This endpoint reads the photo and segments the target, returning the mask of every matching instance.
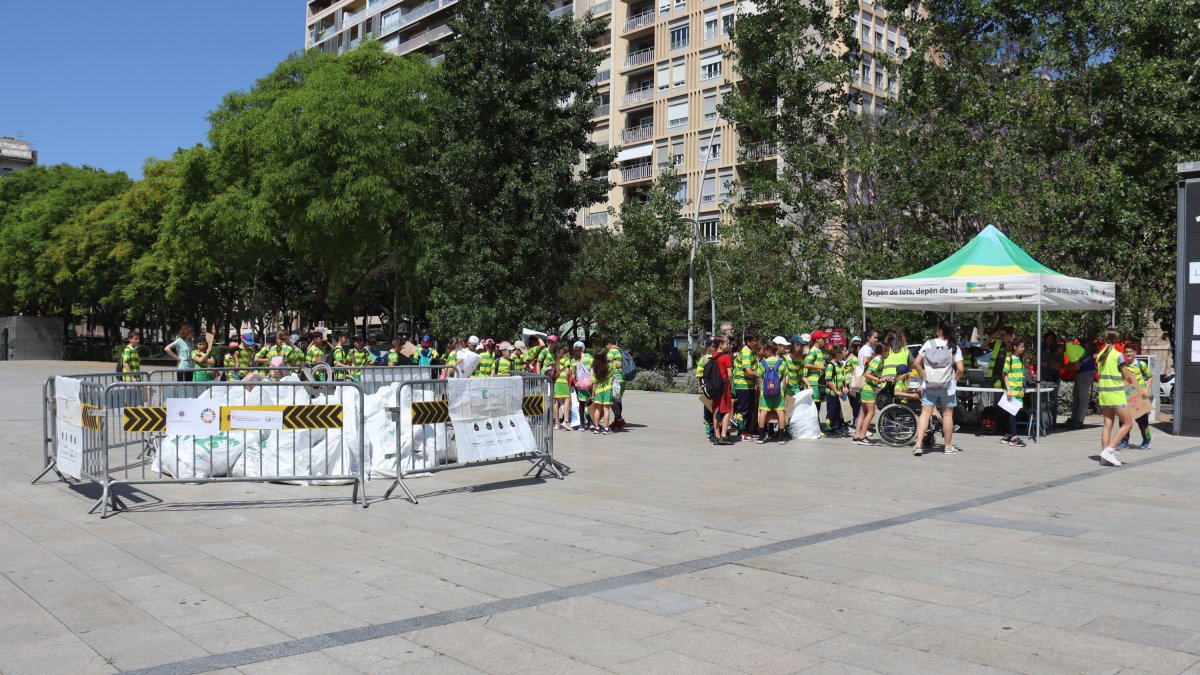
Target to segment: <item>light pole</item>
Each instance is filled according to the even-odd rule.
[[[700,206],[702,202],[705,176],[711,155],[712,143],[718,125],[720,121],[718,116],[710,130],[707,144],[703,146],[703,160],[700,175],[700,187],[698,197],[695,201],[695,209],[693,218],[689,219],[693,224],[693,238],[690,255],[689,266],[688,301],[688,345],[687,368],[690,373],[693,368],[694,338],[694,308],[695,292],[694,285],[695,259],[700,238],[699,223]],[[714,176],[714,192],[717,191],[716,179]],[[715,322],[715,297],[714,300],[714,315],[713,319]],[[710,287],[712,286],[710,268]]]

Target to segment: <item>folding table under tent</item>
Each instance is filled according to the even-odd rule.
[[[988,225],[962,248],[941,262],[921,272],[891,280],[863,280],[862,295],[864,330],[867,308],[885,308],[920,311],[951,312],[1014,311],[1037,311],[1037,364],[1041,365],[1042,315],[1044,311],[1085,310],[1109,310],[1115,312],[1115,284],[1066,276],[1039,263],[992,225]],[[1037,421],[1041,421],[1041,397],[1039,393],[1036,407]]]

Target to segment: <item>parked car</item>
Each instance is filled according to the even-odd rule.
[[[1164,402],[1173,403],[1173,389],[1175,373],[1165,373],[1160,376],[1160,383],[1159,387],[1160,393],[1160,399]]]

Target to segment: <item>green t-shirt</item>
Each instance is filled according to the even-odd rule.
[[[306,365],[314,365],[318,363],[324,362],[326,354],[325,350],[316,344],[310,344],[307,349],[305,355],[305,361]]]
[[[607,350],[607,358],[612,376],[616,381],[623,383],[623,354],[619,348],[614,347]]]
[[[569,384],[569,380],[570,376],[573,371],[572,359],[569,354],[565,354],[558,359],[558,371],[556,379],[556,383],[561,384]]]
[[[471,377],[490,377],[494,374],[495,355],[490,352],[482,352],[480,355],[480,362]]]
[[[775,355],[758,361],[754,368],[754,370],[758,378],[765,378],[768,369],[778,369],[782,385],[780,396],[786,389],[785,381],[788,375],[788,368],[785,358]]]
[[[137,349],[127,344],[122,352],[121,360],[122,366],[122,372],[140,372],[140,355]]]
[[[395,366],[399,365],[399,360],[400,354],[394,348],[387,353],[387,366]]]
[[[813,346],[805,357],[805,367],[806,379],[814,392],[818,389],[821,373],[826,367],[826,354],[822,349]],[[815,371],[807,369],[807,366],[814,366],[820,369]]]
[[[757,372],[758,360],[757,354],[747,346],[743,346],[733,360],[734,379],[733,386],[733,391],[753,389],[754,387],[746,376],[745,371],[749,370]]]
[[[500,356],[496,361],[496,377],[507,377],[511,375],[513,371],[514,359],[509,357]]]

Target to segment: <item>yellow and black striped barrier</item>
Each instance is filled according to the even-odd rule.
[[[138,406],[134,407],[124,407],[123,412],[123,430],[127,432],[158,432],[165,431],[166,423],[166,408],[159,406]]]
[[[342,404],[320,404],[315,405],[261,406],[221,406],[222,430],[228,430],[229,412],[238,410],[268,411],[282,413],[282,427],[286,430],[341,429],[344,423],[343,408]],[[123,429],[127,432],[164,432],[166,428],[166,407],[159,406],[124,407],[123,420]],[[98,428],[99,418],[92,418]]]
[[[437,424],[449,423],[448,402],[443,400],[413,402],[411,408],[411,420],[414,425]],[[534,417],[542,415],[545,410],[545,397],[540,395],[524,396],[522,402],[522,410],[525,416]]]

